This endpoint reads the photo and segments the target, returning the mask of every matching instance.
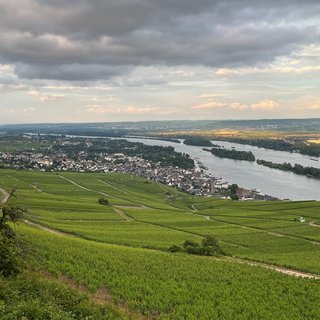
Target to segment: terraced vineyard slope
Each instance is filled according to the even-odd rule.
[[[316,319],[320,311],[320,228],[320,202],[237,202],[200,197],[193,197],[161,184],[124,174],[104,174],[52,173],[0,170],[0,191],[5,195],[14,185],[18,191],[18,197],[10,200],[26,208],[25,224],[16,225],[16,230],[32,250],[28,257],[28,266],[36,272],[61,282],[75,290],[85,290],[89,297],[95,291],[112,312],[108,316],[128,318],[175,319]],[[217,258],[167,252],[171,246],[180,246],[187,240],[199,243],[207,236],[215,236],[226,255]],[[100,204],[98,198],[104,198],[108,203]]]

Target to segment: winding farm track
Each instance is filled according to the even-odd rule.
[[[314,220],[310,221],[308,224],[311,226],[316,227],[320,227],[320,225],[315,223],[317,222]]]
[[[123,190],[122,190],[119,188],[111,184],[110,183],[100,179],[97,179],[98,181],[118,191],[124,194],[130,195],[129,194],[129,193]]]
[[[194,205],[191,205],[192,210],[195,212],[199,211],[198,210]]]
[[[85,187],[70,179],[63,176],[64,175],[59,175],[59,177],[63,179],[80,188],[84,190],[97,193],[105,196],[112,197],[111,195],[103,192],[92,189]]]
[[[35,227],[52,234],[61,236],[70,237],[74,237],[74,236],[68,233],[62,232],[45,226],[25,219],[26,220],[23,220],[24,223],[29,225]]]
[[[124,211],[120,209],[122,207],[118,206],[112,206],[113,210],[121,216],[119,217],[121,217],[126,221],[130,222],[134,221],[134,219],[127,215]]]
[[[261,267],[272,270],[291,276],[306,278],[313,279],[320,279],[320,275],[312,274],[300,271],[290,269],[286,268],[259,262],[249,261],[244,259],[229,257],[225,259],[225,260],[248,265]]]
[[[12,179],[18,181],[16,182],[21,182],[26,184],[30,186],[37,192],[43,192],[36,184],[32,184],[17,178],[10,175],[7,176]]]
[[[0,189],[0,193],[4,194],[3,195],[1,201],[2,204],[5,204],[8,200],[10,196],[10,195],[5,189],[1,188]]]

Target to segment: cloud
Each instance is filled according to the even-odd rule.
[[[265,100],[255,103],[250,104],[252,105],[248,105],[249,110],[250,109],[259,110],[266,110],[273,109],[279,106],[279,103],[275,101],[271,100]]]
[[[314,100],[314,98],[310,97],[303,97],[298,103],[298,107],[297,105],[296,110],[299,110],[300,112],[304,110],[316,110],[314,111],[320,110],[320,100]]]
[[[126,106],[114,106],[104,105],[94,104],[90,104],[85,107],[85,112],[89,113],[102,114],[117,114],[121,113],[134,114],[140,114],[149,113],[155,110],[149,107],[144,107],[130,106],[132,105]]]
[[[20,78],[31,79],[50,79],[71,81],[109,79],[121,74],[129,74],[133,68],[140,66],[179,66],[183,65],[196,66],[202,65],[221,69],[218,73],[228,72],[224,68],[264,65],[274,61],[276,57],[289,54],[303,46],[311,46],[318,42],[319,32],[317,20],[320,4],[316,1],[294,1],[262,2],[250,0],[231,0],[227,1],[193,0],[124,0],[112,1],[94,0],[90,1],[60,0],[0,0],[1,17],[0,22],[0,61],[15,65],[15,70]],[[309,56],[316,51],[310,47]]]
[[[23,111],[24,112],[28,113],[31,112],[35,112],[37,109],[33,107],[26,107],[28,108],[24,108]]]
[[[22,83],[14,84],[1,84],[0,82],[0,92],[10,92],[25,91],[30,90],[30,87],[27,85]]]
[[[65,99],[65,95],[63,94],[43,94],[39,92],[36,90],[32,90],[28,92],[28,96],[29,95],[35,98],[39,101],[41,102],[52,101],[60,100]]]
[[[208,98],[221,97],[226,95],[221,93],[214,94],[208,93],[210,94],[202,94],[196,97],[199,98]]]
[[[224,108],[228,106],[226,103],[220,102],[212,101],[210,102],[204,103],[192,106],[191,108],[196,110],[211,109],[215,109]]]
[[[316,102],[316,103],[311,104],[305,107],[306,109],[313,110],[320,110],[320,102]]]
[[[195,110],[204,110],[219,109],[223,108],[225,109],[246,110],[268,110],[273,109],[279,106],[279,105],[276,101],[270,100],[263,100],[258,102],[249,104],[243,104],[239,102],[235,102],[229,103],[212,101],[205,103],[192,106],[191,108]]]

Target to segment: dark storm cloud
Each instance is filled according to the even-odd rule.
[[[125,74],[129,72],[133,68],[124,66],[115,66],[88,64],[77,64],[77,63],[62,65],[36,64],[25,64],[17,63],[15,68],[15,72],[22,78],[29,79],[50,79],[72,81],[81,81],[85,80],[87,81],[99,79],[109,79],[115,76]]]
[[[316,18],[319,18],[320,6],[319,1],[273,1],[233,0],[225,1],[203,0],[97,0],[93,1],[59,0],[0,0],[0,60],[15,65],[17,74],[24,78],[41,78],[68,80],[106,79],[130,70],[130,67],[145,65],[204,65],[212,67],[257,65],[273,61],[276,56],[289,54],[303,44],[318,43],[319,29]]]

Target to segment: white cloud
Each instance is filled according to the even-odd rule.
[[[226,95],[221,93],[214,94],[210,94],[211,93],[207,94],[202,94],[196,97],[199,98],[208,98],[221,97]]]
[[[195,105],[190,108],[197,110],[214,109],[228,108],[240,110],[268,110],[273,109],[279,106],[279,103],[275,101],[271,100],[263,100],[258,102],[249,104],[243,104],[239,102],[226,103],[224,102],[210,101],[206,103]]]
[[[28,96],[29,95],[36,98],[37,100],[41,102],[52,101],[60,100],[65,99],[65,95],[63,94],[43,94],[36,90],[32,90],[28,92]]]
[[[28,108],[24,108],[23,111],[24,112],[28,113],[31,112],[35,112],[37,109],[33,107],[26,107]]]
[[[204,103],[192,106],[191,108],[194,109],[211,109],[224,108],[228,106],[226,103],[220,102],[213,101],[205,103]]]
[[[279,103],[275,101],[271,100],[264,100],[257,103],[252,104],[250,107],[250,108],[255,109],[259,109],[266,110],[275,108],[279,106]]]
[[[114,106],[104,105],[94,104],[90,104],[85,107],[85,111],[88,113],[105,114],[117,114],[121,113],[134,114],[140,114],[149,113],[155,110],[149,107],[144,107],[130,106],[132,105],[126,106]]]

